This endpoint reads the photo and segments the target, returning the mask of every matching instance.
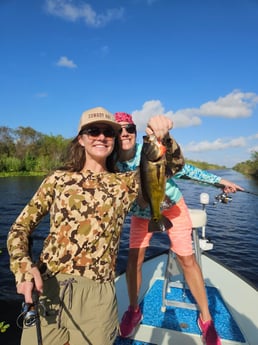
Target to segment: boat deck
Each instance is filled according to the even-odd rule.
[[[142,321],[133,339],[125,339],[118,337],[113,345],[161,345],[165,344],[172,345],[202,345],[201,334],[197,324],[198,311],[174,306],[166,306],[165,312],[161,312],[162,300],[163,279],[157,279],[144,297],[140,305],[144,316]],[[218,290],[214,287],[206,287],[210,310],[217,330],[221,338],[223,345],[240,345],[247,344],[242,333],[233,318],[229,310],[225,304]],[[178,287],[173,287],[168,291],[166,299],[170,300],[188,303],[194,303],[194,300],[189,290]]]

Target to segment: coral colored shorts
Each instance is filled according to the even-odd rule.
[[[162,214],[169,218],[172,221],[173,225],[167,232],[170,239],[171,246],[170,248],[177,254],[181,256],[187,256],[193,254],[192,241],[192,224],[189,212],[184,200],[182,196],[179,202],[168,209],[164,210]],[[149,219],[140,218],[133,215],[131,219],[130,238],[130,248],[141,248],[148,247],[151,238],[153,234],[148,232],[148,227]]]

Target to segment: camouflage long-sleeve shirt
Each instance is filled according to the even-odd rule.
[[[50,212],[50,230],[43,247],[40,260],[50,273],[54,274],[58,272],[83,276],[103,282],[113,280],[115,275],[115,266],[121,230],[126,215],[137,195],[139,187],[134,172],[124,173],[93,173],[89,171],[82,173],[56,171],[44,180],[36,193],[25,207],[12,226],[8,236],[8,249],[10,256],[10,266],[17,283],[24,281],[32,281],[32,275],[28,272],[33,264],[29,255],[28,238],[42,218]]]

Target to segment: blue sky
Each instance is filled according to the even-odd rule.
[[[186,158],[220,164],[231,167],[237,163],[251,159],[251,151],[258,151],[258,0],[252,0],[95,0],[0,0],[0,40],[1,44],[0,67],[0,125],[15,128],[29,126],[45,134],[61,135],[67,138],[75,136],[81,112],[91,107],[102,106],[112,112],[121,111],[131,112],[138,127],[138,136],[140,141],[147,119],[154,114],[165,114],[173,119],[174,125],[173,134],[182,147]]]

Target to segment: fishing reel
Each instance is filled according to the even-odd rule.
[[[23,323],[24,327],[31,327],[35,325],[36,324],[37,314],[34,304],[22,302],[22,310],[20,314],[17,319],[17,326],[18,324],[19,328],[23,328],[22,327],[20,324],[20,318],[24,317],[23,318]]]
[[[216,204],[217,202],[222,203],[227,204],[227,203],[232,201],[232,197],[227,194],[228,193],[223,192],[221,193],[216,196],[215,195],[215,200],[218,201],[213,204]]]
[[[43,301],[40,301],[38,306],[35,305],[35,303],[29,303],[23,302],[22,305],[22,310],[18,317],[17,318],[16,323],[18,327],[22,329],[24,327],[32,327],[36,325],[37,320],[39,317],[37,307],[41,308],[44,316],[48,314],[46,310],[46,308]],[[23,319],[22,323],[21,321],[22,317]],[[24,325],[22,327],[21,323]]]

